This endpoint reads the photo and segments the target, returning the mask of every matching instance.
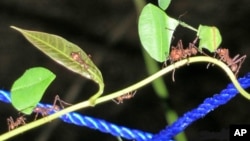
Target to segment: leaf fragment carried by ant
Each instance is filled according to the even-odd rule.
[[[11,97],[12,105],[19,111],[23,113],[28,115],[32,113],[33,110],[41,99],[43,95],[47,88],[50,84],[55,78],[56,76],[50,71],[45,68],[40,67],[36,67],[28,70],[24,72],[24,74],[16,80],[12,86],[11,91]]]
[[[98,84],[103,85],[103,80],[102,75],[100,71],[92,61],[90,57],[78,46],[74,44],[59,36],[42,32],[27,30],[26,30],[13,26],[10,27],[18,31],[32,44],[37,48],[48,56],[55,61],[70,70],[77,73],[86,78],[90,79],[94,81]]]
[[[152,4],[147,4],[143,9],[139,17],[139,22],[138,27],[139,33],[139,37],[143,47],[152,58],[159,62],[164,62],[169,55],[171,41],[172,41],[173,34],[176,28],[179,24],[179,21],[176,20],[167,15],[163,10],[156,6]]]
[[[171,2],[171,0],[158,0],[158,3],[159,7],[163,9],[164,10],[166,10],[170,4]]]
[[[199,25],[198,32],[197,31],[197,36],[198,36],[200,40],[199,43],[199,47],[200,49],[204,48],[210,51],[211,52],[215,52],[217,48],[218,48],[222,41],[222,38],[220,33],[217,27],[213,26],[211,26]]]

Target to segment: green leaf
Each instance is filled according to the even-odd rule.
[[[158,0],[158,4],[161,9],[166,10],[170,4],[171,0]]]
[[[21,77],[16,80],[12,86],[11,91],[11,97],[12,105],[19,111],[23,113],[28,115],[32,113],[34,107],[36,107],[38,103],[41,99],[45,91],[50,84],[55,78],[56,76],[50,71],[44,68],[40,67],[36,67],[25,71],[25,72]]]
[[[198,30],[197,35],[199,38],[200,39],[199,46],[200,49],[204,48],[209,50],[211,52],[216,52],[214,51],[218,48],[222,41],[222,38],[220,33],[217,27],[213,26],[211,26],[199,25],[199,26]]]
[[[104,82],[103,81],[102,75],[99,70],[94,64],[91,59],[81,48],[74,44],[59,36],[42,32],[26,30],[13,26],[10,27],[18,31],[31,43],[41,51],[47,55],[55,61],[72,71],[77,73],[84,77],[92,80],[99,84]]]
[[[170,46],[172,38],[172,36],[175,30],[179,23],[178,21],[172,18],[167,15],[159,8],[151,4],[147,4],[143,9],[139,17],[139,35],[142,45],[149,55],[157,61],[160,62],[164,62],[168,56],[169,54]]]
[[[10,27],[18,31],[31,43],[41,51],[60,64],[65,67],[72,71],[77,73],[86,78],[92,80],[98,84],[99,85],[99,89],[97,93],[90,98],[90,102],[94,105],[95,101],[103,92],[104,88],[104,84],[101,72],[100,71],[95,65],[92,61],[90,57],[78,46],[74,44],[59,36],[42,32],[26,30],[13,26]]]

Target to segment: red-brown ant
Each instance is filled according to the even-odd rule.
[[[60,99],[60,98],[57,94],[56,96],[52,107],[47,107],[49,108],[43,107],[38,106],[33,109],[33,111],[36,115],[35,116],[35,120],[36,120],[39,114],[43,117],[47,116],[48,115],[52,112],[60,111],[62,107],[63,110],[64,108],[63,104],[64,105],[72,105]],[[60,107],[55,103],[59,102],[60,106]]]
[[[220,60],[224,62],[231,68],[232,72],[236,73],[235,74],[236,77],[238,73],[240,68],[246,57],[246,55],[245,55],[241,57],[240,57],[238,53],[234,58],[231,58],[229,55],[229,50],[225,48],[220,48],[216,50],[216,53],[220,59]]]
[[[8,129],[9,131],[14,129],[21,125],[27,124],[25,122],[26,118],[23,116],[19,116],[21,117],[16,118],[15,122],[14,119],[11,117],[7,118]]]
[[[81,55],[80,51],[78,52],[71,52],[70,56],[74,59],[72,60],[74,60],[79,63],[81,64],[81,65],[84,69],[88,69],[89,67],[87,63],[86,64],[86,60],[85,62],[81,57]],[[90,55],[89,56],[90,58]]]
[[[171,51],[169,57],[164,63],[163,65],[164,67],[167,66],[167,60],[171,61],[170,62],[170,64],[172,64],[177,61],[179,61],[183,59],[185,59],[193,55],[196,55],[198,52],[199,51],[195,45],[196,41],[197,43],[198,38],[197,38],[192,42],[194,43],[189,43],[189,44],[188,48],[184,49],[183,46],[182,40],[179,40],[177,44],[177,46],[173,46],[171,47]],[[172,76],[172,80],[175,81],[174,76],[175,70],[173,70]]]
[[[135,95],[137,91],[132,91],[134,92],[130,92],[126,94],[120,96],[114,99],[112,99],[116,104],[120,104],[123,103],[123,100],[132,98],[133,96],[134,98],[134,94]]]
[[[47,107],[42,107],[38,106],[33,109],[34,114],[35,112],[35,116],[34,120],[36,120],[39,114],[43,117],[48,116],[46,115],[50,115],[48,114],[54,111],[59,111],[60,110],[59,106],[56,105],[51,107],[45,108]]]

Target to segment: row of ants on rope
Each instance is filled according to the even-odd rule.
[[[195,45],[198,39],[197,37],[192,43],[189,43],[189,47],[185,48],[183,46],[182,40],[179,40],[176,46],[172,46],[171,49],[169,56],[163,64],[163,68],[164,67],[168,66],[167,65],[168,60],[170,64],[172,64],[183,59],[188,59],[186,58],[199,54],[197,53],[208,56],[207,54],[198,49]],[[238,73],[240,68],[246,57],[246,55],[240,57],[239,54],[232,58],[229,55],[229,50],[225,48],[219,48],[214,52],[214,57],[217,58],[227,64],[235,75],[236,77]],[[64,105],[72,105],[60,99],[58,95],[57,94],[54,101],[53,106],[48,108],[36,106],[38,107],[34,108],[33,113],[35,113],[35,121],[38,117],[39,114],[43,117],[44,117],[48,115],[52,112],[56,112],[64,108]],[[11,117],[8,118],[7,121],[9,131],[14,129],[21,125],[22,125],[26,124],[24,115],[22,115],[15,120]],[[81,58],[81,56],[80,52],[72,52],[70,55],[73,59],[81,65],[83,69],[87,69],[89,68],[87,63]],[[130,99],[134,97],[137,91],[133,91],[125,94],[114,99],[112,100],[117,104],[122,104],[124,100],[126,100]],[[175,81],[174,76],[175,70],[173,70],[172,76],[172,80]],[[59,102],[60,106],[59,106],[55,103]],[[208,68],[210,64],[208,64],[207,67]]]

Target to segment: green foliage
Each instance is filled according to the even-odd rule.
[[[166,10],[170,4],[171,0],[158,0],[158,4],[161,9]]]
[[[99,84],[99,83],[103,83],[103,80],[101,72],[99,70],[94,64],[90,58],[81,48],[74,44],[59,36],[42,32],[26,30],[13,26],[10,27],[18,31],[31,43],[41,51],[47,55],[55,61],[72,71],[77,73],[84,77],[92,80]]]
[[[139,34],[140,40],[144,48],[150,56],[156,60],[156,61],[161,62],[165,61],[169,54],[170,46],[172,38],[172,36],[179,22],[165,14],[161,9],[151,4],[147,4],[143,9],[139,17]]]
[[[10,27],[18,31],[31,43],[41,51],[47,55],[55,61],[70,70],[77,73],[86,78],[92,80],[98,84],[99,85],[99,89],[97,93],[98,94],[93,95],[90,100],[93,105],[94,105],[96,98],[97,98],[103,93],[104,85],[103,79],[102,75],[100,71],[95,65],[92,61],[90,57],[78,46],[74,44],[59,36],[42,32],[26,30],[13,26]]]
[[[56,76],[50,71],[44,68],[40,67],[34,67],[36,68],[29,69],[19,78],[16,80],[12,86],[11,91],[11,97],[12,105],[19,111],[25,114],[31,114],[33,110],[41,99],[45,91],[50,84],[55,78]]]
[[[217,27],[213,26],[210,26],[200,25],[198,29],[197,35],[199,38],[200,39],[199,46],[200,49],[204,48],[209,50],[211,52],[216,52],[214,51],[218,48],[222,41],[222,38],[220,33]]]
[[[177,26],[180,25],[193,31],[197,32],[197,36],[198,36],[200,40],[199,43],[199,48],[201,49],[205,48],[211,52],[216,52],[214,51],[218,48],[222,41],[222,38],[218,29],[214,26],[210,26],[200,25],[198,29],[198,30],[184,22],[176,20],[176,19],[170,17],[163,11],[159,8],[151,4],[147,4],[143,9],[139,17],[139,37],[143,47],[152,58],[159,62],[167,61],[166,60],[169,55],[170,51],[170,47],[172,39],[173,34]],[[164,9],[168,7],[170,1],[159,0],[158,2],[160,6]]]

